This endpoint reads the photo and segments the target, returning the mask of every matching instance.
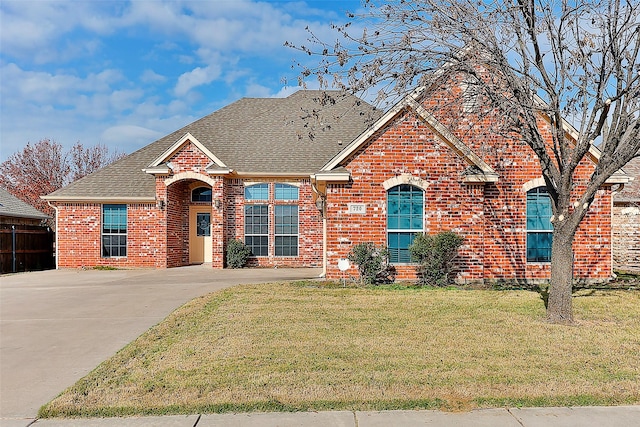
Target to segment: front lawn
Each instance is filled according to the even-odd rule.
[[[546,324],[540,294],[524,291],[509,291],[377,288],[329,288],[313,282],[240,286],[192,300],[112,357],[40,410],[40,416],[101,416],[239,411],[347,410],[429,408],[464,410],[479,407],[640,404],[640,291],[580,291],[573,300],[578,325],[570,327]]]

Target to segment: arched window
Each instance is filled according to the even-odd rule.
[[[411,261],[408,248],[413,241],[415,235],[424,231],[423,221],[424,211],[424,195],[423,190],[418,187],[407,184],[402,184],[391,188],[387,192],[387,238],[390,261],[392,263],[407,263]]]
[[[212,191],[210,187],[198,187],[192,190],[192,197],[191,195],[192,202],[211,202],[212,200]]]
[[[275,183],[275,200],[286,200],[297,201],[299,197],[298,187],[292,185],[280,183]]]
[[[552,213],[551,200],[545,187],[536,187],[527,192],[527,262],[551,262],[551,248],[553,227],[551,221]]]
[[[245,187],[245,200],[249,201],[262,200],[268,200],[269,196],[269,188],[267,183],[260,184],[255,184]]]

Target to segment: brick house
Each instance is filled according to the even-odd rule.
[[[453,230],[466,238],[460,257],[458,281],[532,280],[548,277],[551,229],[549,201],[536,157],[523,141],[493,133],[488,119],[464,105],[446,104],[448,93],[461,88],[453,85],[445,90],[420,88],[384,114],[355,97],[334,92],[300,91],[284,99],[242,99],[167,136],[101,170],[45,197],[57,208],[58,267],[103,265],[163,268],[210,262],[214,268],[223,268],[226,243],[231,239],[242,239],[252,250],[251,266],[322,266],[328,278],[343,277],[337,266],[354,244],[369,241],[388,246],[399,278],[415,278],[415,266],[410,263],[407,248],[415,233]],[[602,280],[611,276],[611,212],[612,186],[629,180],[622,173],[612,178],[597,196],[575,239],[575,275],[588,280]],[[599,155],[595,147],[581,168],[577,186],[586,180]],[[353,266],[345,275],[357,275]]]
[[[635,179],[624,186],[622,190],[614,193],[613,214],[613,257],[614,269],[623,272],[640,273],[640,158],[636,157],[624,167],[624,171],[630,176]]]

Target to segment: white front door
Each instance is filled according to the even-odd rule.
[[[193,206],[190,209],[189,232],[189,259],[191,264],[208,263],[212,262],[212,248],[211,225],[211,207]]]

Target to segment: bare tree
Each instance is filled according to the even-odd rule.
[[[103,144],[99,144],[89,147],[84,147],[80,142],[76,142],[70,152],[70,167],[69,182],[75,181],[123,157],[123,153],[116,152],[111,152],[107,146]]]
[[[40,196],[48,194],[124,156],[124,154],[110,152],[107,147],[102,145],[86,148],[79,142],[75,144],[69,153],[65,153],[61,145],[49,139],[43,139],[34,144],[29,143],[20,151],[13,154],[6,160],[0,164],[0,185],[15,196],[45,213],[53,217],[55,212]],[[52,220],[49,225],[54,225]]]
[[[339,34],[338,41],[330,44],[320,40],[310,31],[310,45],[294,47],[321,58],[319,65],[302,69],[301,80],[315,75],[324,87],[336,86],[358,93],[375,88],[378,100],[404,96],[417,87],[431,84],[442,77],[442,70],[462,76],[501,121],[500,126],[504,132],[517,132],[538,157],[553,209],[553,228],[551,274],[547,318],[553,323],[572,323],[572,268],[574,236],[598,190],[616,172],[640,152],[640,4],[635,0],[394,0],[384,1],[366,0],[363,13],[349,15],[350,23],[335,27]],[[588,182],[579,186],[574,184],[578,167],[594,148],[594,144],[600,148],[599,160]],[[538,122],[545,115],[552,125],[552,147],[547,145]],[[577,131],[570,135],[567,119],[572,120]],[[364,31],[353,29],[365,25]]]

